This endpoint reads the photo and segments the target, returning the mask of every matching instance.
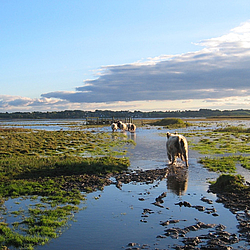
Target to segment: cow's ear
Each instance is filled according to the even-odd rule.
[[[167,138],[171,137],[170,136],[170,133],[169,132],[165,133],[167,134]]]

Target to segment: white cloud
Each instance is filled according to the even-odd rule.
[[[250,21],[244,23],[222,36],[205,40],[197,44],[204,47],[199,51],[176,55],[164,55],[129,64],[119,65],[111,65],[101,68],[96,75],[96,79],[89,79],[84,81],[84,85],[76,88],[76,91],[64,92],[66,91],[58,91],[42,94],[41,98],[33,99],[21,97],[3,96],[0,95],[0,109],[8,109],[21,107],[26,110],[34,108],[48,110],[71,109],[87,109],[91,110],[95,109],[108,108],[116,110],[127,109],[154,110],[171,109],[197,109],[205,107],[210,108],[218,108],[235,107],[242,108],[243,105],[249,105],[250,91],[250,72],[249,68],[250,62]]]
[[[206,47],[201,50],[174,56],[164,55],[159,57],[153,58],[146,62],[140,62],[122,65],[114,65],[103,67],[96,79],[92,80],[86,80],[83,86],[77,87],[75,92],[64,92],[60,91],[43,94],[42,97],[63,99],[73,103],[102,103],[124,101],[124,102],[158,100],[178,100],[199,99],[231,97],[241,95],[246,96],[250,95],[250,88],[249,84],[250,74],[249,68],[250,62],[250,22],[246,22],[238,27],[233,29],[227,34],[220,37],[202,41],[198,44]]]

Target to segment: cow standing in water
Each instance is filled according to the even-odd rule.
[[[123,131],[127,130],[127,125],[121,121],[118,121],[117,124],[119,129],[123,130]]]
[[[136,125],[132,123],[127,123],[127,128],[129,132],[135,132],[136,129]]]
[[[118,130],[118,127],[117,123],[112,123],[111,126],[112,131],[114,132]]]
[[[188,167],[188,145],[187,141],[185,137],[176,133],[174,134],[172,134],[168,132],[167,135],[167,143],[166,141],[167,154],[168,158],[171,163],[171,164],[175,164],[176,162],[177,157],[181,158],[183,162],[184,160],[186,164],[186,167]]]

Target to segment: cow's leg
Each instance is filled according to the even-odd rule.
[[[188,158],[187,154],[184,154],[184,160],[186,164],[186,167],[190,166],[188,164]]]
[[[172,154],[172,160],[171,164],[175,164],[176,162],[176,155],[174,154]]]
[[[180,154],[180,157],[182,161],[185,161],[185,156],[182,154]]]
[[[171,156],[171,154],[167,152],[167,155],[170,163],[172,161]]]

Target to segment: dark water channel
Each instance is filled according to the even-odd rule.
[[[75,214],[75,219],[60,237],[52,240],[48,245],[36,247],[39,249],[66,249],[90,249],[94,250],[105,249],[127,249],[129,243],[136,243],[138,248],[151,249],[173,249],[177,245],[183,245],[182,238],[162,237],[165,229],[172,227],[184,228],[196,224],[197,222],[221,224],[226,226],[226,231],[238,234],[237,229],[237,221],[234,215],[220,203],[216,203],[216,195],[207,192],[208,188],[208,181],[217,178],[218,174],[209,172],[205,169],[197,162],[199,157],[197,152],[189,150],[189,168],[184,177],[182,183],[176,182],[171,176],[161,181],[156,181],[152,184],[135,183],[123,184],[121,190],[114,185],[108,186],[102,191],[98,191],[87,195],[87,200],[83,205],[84,209]],[[152,169],[168,167],[166,155],[165,143],[166,141],[165,137],[159,135],[159,133],[166,133],[168,130],[153,128],[138,128],[135,134],[128,133],[128,136],[136,142],[135,148],[129,150],[128,154],[131,162],[131,169]],[[193,205],[201,205],[208,209],[215,208],[217,216],[189,207],[181,207],[175,204],[181,201],[186,201]],[[185,237],[191,237],[207,233],[213,229],[209,228],[196,231],[190,231]],[[166,196],[163,200],[162,207],[159,207],[152,204],[159,195],[166,191]],[[231,246],[235,249],[249,249],[245,242],[241,242]],[[178,220],[180,221],[165,227],[160,223],[168,220]],[[207,204],[201,200],[202,196],[212,200],[213,204]],[[176,170],[185,168],[179,161]],[[145,214],[149,217],[142,217],[145,209],[152,212]],[[108,127],[103,129],[110,130]]]

